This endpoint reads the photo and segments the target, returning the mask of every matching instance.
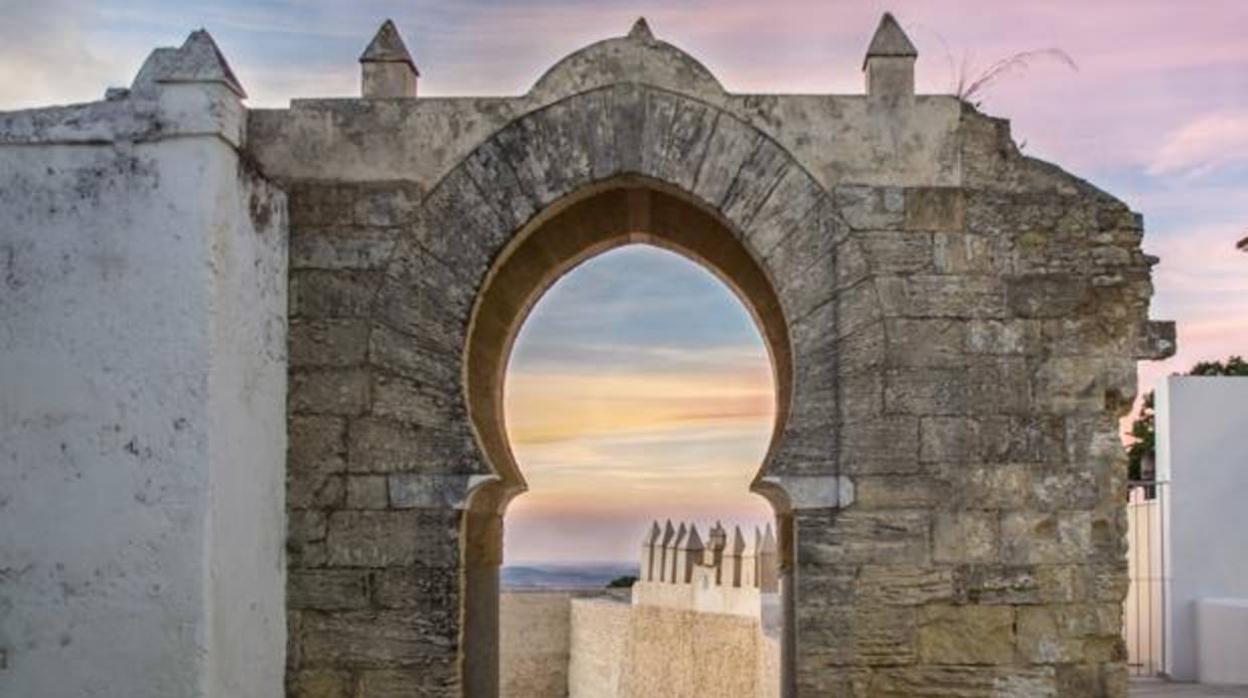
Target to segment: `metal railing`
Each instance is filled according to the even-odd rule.
[[[1168,482],[1148,481],[1131,481],[1128,487],[1128,568],[1130,584],[1124,606],[1123,632],[1127,647],[1129,673],[1133,676],[1153,676],[1165,672],[1167,654],[1165,623],[1165,609],[1170,577],[1166,546]]]

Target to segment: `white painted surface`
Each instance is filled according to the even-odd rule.
[[[1196,603],[1196,630],[1198,653],[1197,670],[1198,680],[1202,683],[1248,685],[1248,661],[1245,661],[1246,649],[1245,640],[1248,640],[1248,599],[1202,599]]]
[[[242,106],[217,84],[180,84],[142,98],[0,117],[0,482],[0,696],[280,697],[285,644],[283,550],[284,509],[285,283],[284,199],[243,172],[228,133],[207,131],[206,123],[238,121]]]
[[[1248,505],[1248,450],[1243,442],[1248,432],[1248,377],[1213,377],[1171,376],[1158,387],[1156,401],[1158,478],[1171,481],[1164,506],[1170,510],[1163,515],[1169,526],[1165,555],[1169,562],[1171,582],[1166,595],[1167,674],[1178,680],[1194,680],[1198,677],[1199,652],[1235,651],[1242,662],[1248,634],[1221,648],[1199,648],[1196,627],[1196,602],[1208,598],[1248,599]]]

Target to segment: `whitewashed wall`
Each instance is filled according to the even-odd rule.
[[[1211,377],[1171,376],[1156,390],[1158,478],[1171,481],[1163,505],[1169,529],[1165,542],[1171,580],[1166,596],[1167,672],[1179,681],[1199,679],[1202,653],[1206,654],[1205,663],[1222,663],[1219,653],[1235,653],[1231,660],[1241,663],[1248,637],[1197,646],[1196,601],[1209,598],[1248,599],[1248,479],[1248,377]]]
[[[246,170],[237,155],[243,111],[235,93],[217,81],[150,86],[126,98],[90,105],[0,114],[0,525],[0,696],[273,697],[281,696],[285,633],[283,553],[285,426],[285,197]]]

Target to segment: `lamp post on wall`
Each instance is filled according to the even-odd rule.
[[[1236,244],[1236,248],[1242,252],[1248,252],[1248,235],[1238,241]]]

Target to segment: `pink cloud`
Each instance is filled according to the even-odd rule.
[[[1197,175],[1204,174],[1223,166],[1248,163],[1248,111],[1238,113],[1210,114],[1195,118],[1171,133],[1159,149],[1148,170],[1154,175],[1178,174]]]

